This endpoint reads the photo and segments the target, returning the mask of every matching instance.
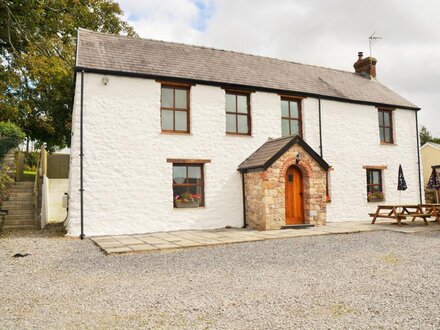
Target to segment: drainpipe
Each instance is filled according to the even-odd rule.
[[[320,147],[319,145],[320,150],[320,154],[321,158],[323,158],[323,154],[322,137],[322,123],[321,106],[321,97],[318,97],[318,101],[319,119],[319,133]]]
[[[245,228],[247,227],[246,216],[246,200],[245,183],[245,173],[242,172],[241,174],[242,178],[242,187],[243,205],[243,228]]]
[[[81,85],[80,108],[80,162],[80,190],[79,188],[80,194],[80,216],[81,232],[80,236],[81,240],[85,238],[84,229],[84,206],[83,191],[84,193],[83,184],[83,155],[84,157],[83,148],[83,106],[84,84],[84,69],[81,72]]]
[[[422,184],[421,180],[420,153],[419,137],[418,118],[418,113],[416,109],[415,114],[416,124],[417,150],[417,159],[418,171],[419,191],[420,204],[422,204],[423,203],[422,198]]]

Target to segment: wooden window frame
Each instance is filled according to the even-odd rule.
[[[380,187],[380,192],[384,193],[383,188],[383,186],[382,169],[376,168],[368,168],[367,170],[366,168],[367,182],[367,193],[371,192],[370,191],[369,187],[373,187],[377,186]],[[379,184],[369,183],[369,177],[370,172],[378,172],[379,174]]]
[[[161,112],[161,132],[166,133],[191,134],[190,133],[190,85],[181,84],[179,85],[170,83],[168,84],[161,84],[161,98],[160,102],[161,102],[160,108]],[[168,130],[162,129],[162,110],[173,111],[173,130]],[[174,107],[162,107],[162,88],[173,89],[173,103]],[[176,99],[175,92],[177,90],[185,90],[187,98],[187,108],[185,109],[175,107],[175,97]],[[176,120],[176,111],[182,112],[186,112],[187,124],[187,130],[175,130]]]
[[[204,207],[205,205],[205,191],[204,187],[205,183],[204,166],[204,163],[194,163],[183,162],[179,163],[173,163],[172,166],[182,166],[186,167],[186,177],[185,181],[189,180],[188,179],[188,168],[191,167],[199,167],[201,170],[201,183],[197,184],[184,183],[182,184],[175,184],[173,179],[172,177],[173,198],[173,203],[174,201],[174,187],[197,187],[201,187],[201,197],[199,206]],[[187,189],[188,192],[188,188]]]
[[[289,124],[289,132],[290,134],[286,136],[290,136],[292,135],[291,128],[291,121],[296,120],[298,123],[299,130],[298,134],[301,138],[303,135],[303,130],[302,123],[303,125],[302,114],[302,98],[295,97],[281,96],[281,101],[287,101],[288,103],[288,111],[289,117],[283,117],[281,114],[281,122],[284,118],[284,120],[288,120]],[[296,102],[298,106],[298,117],[291,117],[290,102]]]
[[[226,106],[225,109],[225,116],[229,114],[230,115],[235,115],[236,117],[236,131],[234,132],[228,132],[226,127],[226,134],[229,135],[234,135],[251,136],[252,129],[251,128],[251,122],[252,124],[251,116],[250,97],[250,93],[252,92],[240,91],[230,90],[226,90],[225,97],[229,94],[230,95],[234,95],[235,97],[235,103],[236,107],[235,112],[226,111]],[[239,133],[238,130],[238,116],[246,116],[247,118],[248,128],[248,132],[246,133]],[[246,114],[238,112],[238,95],[245,96],[246,96],[247,102],[247,112]],[[226,98],[225,100],[225,105],[226,103]],[[225,119],[226,121],[226,116]]]
[[[384,123],[382,126],[380,123],[380,118],[379,121],[379,136],[383,130],[383,134],[384,140],[381,139],[381,144],[394,144],[394,130],[393,126],[394,124],[393,113],[394,109],[390,109],[378,108],[379,117],[380,116],[382,116],[382,122]],[[386,128],[390,128],[390,136],[391,140],[390,141],[386,141],[386,136],[385,131],[386,133]],[[389,125],[385,125],[385,118],[385,114],[388,114],[390,119],[390,123]]]

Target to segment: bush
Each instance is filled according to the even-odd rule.
[[[25,139],[25,135],[21,129],[13,123],[7,122],[0,122],[0,163],[6,154],[10,149],[15,148]]]
[[[24,166],[25,170],[32,171],[33,171],[36,169],[38,160],[39,153],[37,152],[26,152],[25,155]]]

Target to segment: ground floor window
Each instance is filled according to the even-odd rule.
[[[196,206],[204,206],[204,164],[183,164],[175,163],[173,166],[173,196],[174,206],[176,207],[183,206],[178,204],[193,203],[190,205],[199,204]]]
[[[369,202],[380,201],[384,200],[384,195],[382,182],[382,170],[378,169],[367,169],[367,196]]]

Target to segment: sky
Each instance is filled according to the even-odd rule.
[[[117,0],[124,12],[123,18],[131,24],[140,37],[199,45],[260,55],[349,71],[353,71],[353,64],[357,59],[357,51],[363,51],[366,56],[370,55],[368,37],[374,33],[380,38],[372,45],[372,54],[377,60],[377,80],[423,109],[419,114],[419,122],[430,130],[433,135],[440,137],[440,0],[371,0],[367,1],[339,0],[157,0]]]

